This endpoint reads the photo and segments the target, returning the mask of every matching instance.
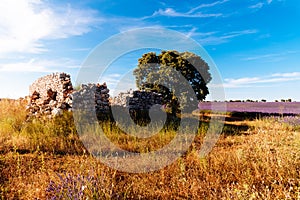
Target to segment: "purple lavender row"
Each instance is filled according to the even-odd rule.
[[[254,112],[267,113],[288,114],[300,114],[300,102],[228,102],[226,103],[227,107],[227,111],[230,112]],[[221,102],[203,102],[199,103],[198,108],[201,110],[211,110],[212,108],[212,104],[214,105],[213,107],[217,107],[219,103],[220,104],[224,104]]]

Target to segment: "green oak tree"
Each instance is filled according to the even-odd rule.
[[[164,103],[172,113],[180,111],[182,109],[196,109],[195,106],[199,101],[203,101],[209,93],[207,85],[211,80],[211,76],[208,64],[199,56],[190,52],[183,52],[181,53],[173,50],[171,51],[163,51],[158,55],[153,52],[145,53],[138,61],[138,65],[133,73],[136,78],[136,85],[141,90],[160,92],[163,96]],[[189,94],[192,90],[187,90],[187,85],[192,88],[193,95]],[[192,96],[197,98],[189,98]]]

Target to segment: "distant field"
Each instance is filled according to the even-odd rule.
[[[271,114],[273,113],[280,114],[300,114],[300,102],[228,102],[226,103],[227,107],[227,112],[250,112],[263,113],[267,113]],[[214,105],[213,107],[219,107],[217,106],[224,103],[218,102],[203,102],[198,105],[200,110],[211,110],[212,108],[212,104]]]

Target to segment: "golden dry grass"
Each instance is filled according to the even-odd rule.
[[[58,195],[53,192],[46,192],[51,180],[57,185],[63,185],[58,175],[63,178],[70,177],[77,181],[72,186],[65,183],[66,189],[60,192],[64,194],[63,199],[68,198],[68,189],[79,190],[84,186],[84,198],[95,199],[300,199],[300,133],[289,126],[270,120],[263,119],[244,123],[252,126],[248,130],[242,132],[238,129],[232,134],[228,134],[225,127],[224,132],[210,154],[205,158],[199,158],[196,150],[200,149],[204,134],[198,134],[187,154],[172,164],[158,171],[139,174],[131,174],[117,171],[106,166],[90,155],[84,152],[84,148],[76,136],[76,132],[69,115],[65,115],[64,118],[52,121],[23,123],[25,118],[24,105],[16,102],[5,102],[1,101],[0,109],[0,199],[46,199]],[[110,136],[120,142],[122,147],[133,150],[138,146],[125,136]],[[76,177],[93,177],[94,182],[88,182],[86,178],[77,179]]]

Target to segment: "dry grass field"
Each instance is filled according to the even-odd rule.
[[[243,121],[236,124],[232,122],[226,124],[219,140],[207,157],[200,159],[197,153],[201,146],[205,132],[205,127],[200,128],[193,143],[186,154],[170,165],[158,171],[146,173],[133,174],[117,171],[106,166],[92,156],[88,154],[77,135],[71,114],[67,113],[61,117],[51,120],[34,120],[30,122],[25,122],[26,112],[22,103],[15,101],[0,101],[0,199],[273,199],[300,199],[300,132],[299,125],[289,124],[282,121],[270,118],[265,118],[248,121]],[[110,136],[125,149],[139,151],[139,145],[129,137],[112,131]],[[170,134],[166,133],[161,141],[169,141]],[[153,142],[147,145],[154,145],[153,149],[158,149],[157,143]]]

